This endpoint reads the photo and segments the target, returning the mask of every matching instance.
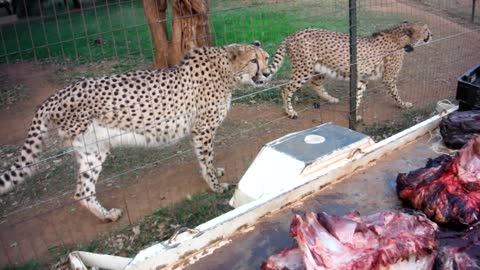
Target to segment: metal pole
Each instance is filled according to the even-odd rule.
[[[356,106],[357,102],[356,98],[357,94],[357,48],[356,44],[357,34],[357,27],[356,0],[349,0],[349,27],[350,59],[350,79],[349,96],[350,100],[349,124],[349,129],[355,130],[357,122],[356,118],[357,118]]]
[[[472,0],[472,7],[471,18],[471,22],[474,22],[475,20],[475,12],[476,4],[476,0]]]

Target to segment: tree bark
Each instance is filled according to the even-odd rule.
[[[169,45],[168,44],[168,38],[166,26],[166,18],[167,0],[143,0],[144,9],[144,13],[148,23],[150,30],[151,36],[155,46],[154,65],[156,68],[165,67],[169,66],[168,57],[167,58]]]
[[[192,48],[198,47],[209,46],[211,45],[208,14],[209,6],[209,0],[173,0],[173,10],[172,37],[169,46],[169,56],[168,61],[169,65],[173,65],[178,64],[183,55]]]

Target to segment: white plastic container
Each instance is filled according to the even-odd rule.
[[[265,195],[274,194],[286,190],[290,187],[314,178],[316,172],[340,160],[351,157],[353,155],[361,152],[367,147],[374,144],[373,140],[365,134],[359,133],[349,129],[329,123],[326,123],[312,128],[295,133],[289,134],[265,145],[255,159],[240,181],[236,190],[230,201],[230,205],[236,208],[247,203],[260,198]]]

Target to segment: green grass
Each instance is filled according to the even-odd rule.
[[[83,63],[115,58],[122,59],[130,57],[151,60],[154,52],[149,30],[144,15],[141,1],[115,1],[106,6],[100,6],[94,9],[58,13],[54,16],[34,17],[28,20],[22,19],[13,24],[1,26],[0,30],[0,63],[11,62],[19,60],[44,60],[64,62],[73,61]],[[345,1],[321,0],[317,1],[305,0],[294,4],[288,1],[275,4],[259,4],[236,8],[224,7],[228,2],[222,1],[213,3],[211,9],[210,20],[213,44],[219,46],[231,43],[261,41],[266,49],[272,54],[275,50],[277,45],[291,32],[308,27],[316,27],[339,31],[348,31],[348,16]],[[360,32],[368,32],[372,21],[395,21],[394,17],[360,16],[360,22],[367,27]],[[167,29],[170,33],[171,16],[170,8],[167,17]]]
[[[58,58],[64,61],[77,61],[81,62],[94,61],[116,57],[121,58],[128,55],[142,55],[151,59],[152,50],[150,37],[143,13],[143,9],[140,1],[128,2],[82,11],[75,11],[68,14],[62,14],[45,18],[36,17],[29,20],[22,20],[14,24],[3,26],[1,30],[2,38],[2,43],[0,47],[0,54],[8,56],[2,58],[3,63],[7,60],[11,62],[20,59],[24,60],[35,59],[53,59]],[[104,41],[99,44],[94,41],[99,37]]]
[[[35,261],[31,260],[28,263],[20,265],[12,266],[9,265],[2,268],[2,270],[32,270],[41,269],[41,267],[39,263]]]
[[[399,116],[397,120],[392,120],[374,124],[367,126],[363,128],[362,132],[368,135],[378,142],[379,141],[387,138],[397,133],[413,126],[427,119],[435,114],[435,105],[431,104],[421,108],[417,109],[410,110],[406,112]]]

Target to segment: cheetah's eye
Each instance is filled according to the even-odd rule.
[[[257,59],[253,59],[249,62],[256,63],[259,61]]]

